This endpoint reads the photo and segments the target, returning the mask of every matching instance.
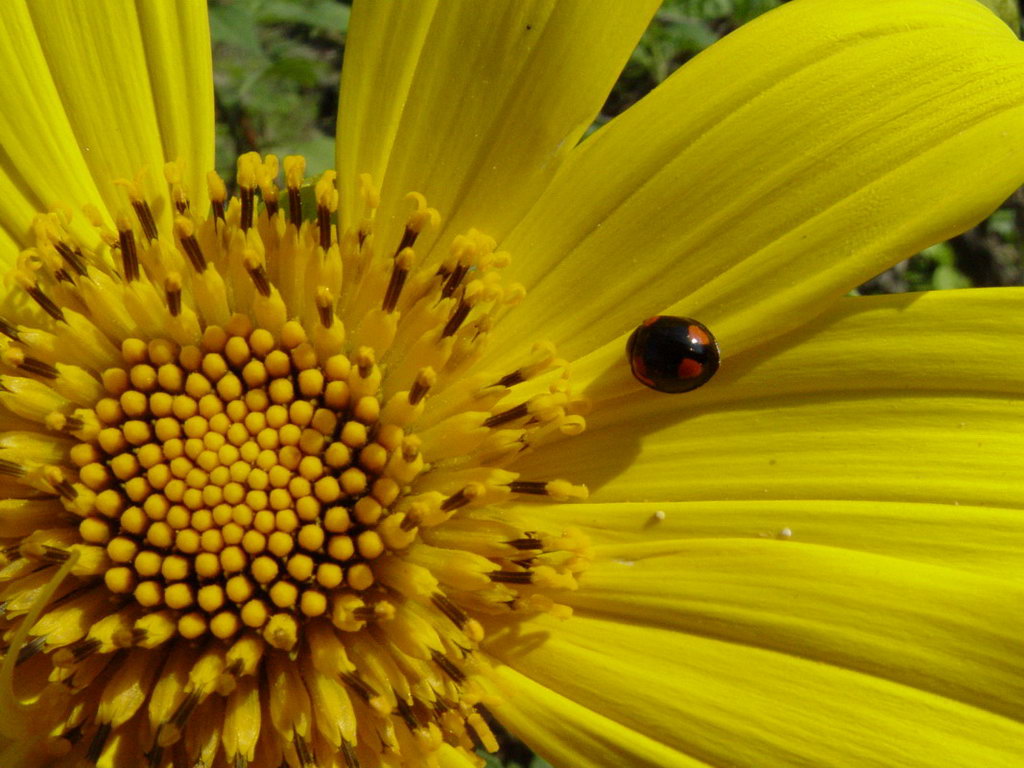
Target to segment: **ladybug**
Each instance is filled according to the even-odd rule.
[[[709,381],[719,368],[720,354],[717,342],[707,327],[694,319],[666,315],[651,317],[638,326],[628,339],[626,350],[633,376],[646,386],[659,392],[678,393],[692,391]]]

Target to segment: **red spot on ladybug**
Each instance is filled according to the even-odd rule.
[[[661,392],[676,393],[691,391],[705,384],[717,372],[720,361],[720,352],[714,336],[704,325],[693,319],[673,316],[656,316],[644,321],[631,335],[627,343],[627,356],[634,376],[644,385]]]
[[[695,360],[689,358],[685,358],[679,363],[677,371],[678,377],[683,380],[695,379],[701,375],[704,369],[703,365]]]

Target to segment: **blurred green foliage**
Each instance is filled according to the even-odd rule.
[[[217,118],[217,170],[228,179],[234,175],[234,159],[243,152],[257,150],[265,153],[306,155],[311,169],[334,166],[334,125],[337,106],[338,79],[350,7],[335,0],[213,0],[210,4],[210,23],[213,46]]]
[[[349,4],[338,0],[210,0],[217,110],[217,168],[226,179],[234,177],[234,161],[239,153],[254,150],[282,155],[297,153],[306,155],[311,169],[332,167],[340,69],[349,16]],[[788,0],[666,0],[635,50],[594,125],[596,129],[635,102],[693,56],[738,27]],[[950,241],[933,246],[865,284],[859,292],[872,293],[994,285],[1022,285],[1022,234],[1024,230],[1024,194],[1019,192],[983,224]],[[500,753],[486,756],[487,768],[551,768],[547,763],[504,734]],[[1019,10],[1014,0],[983,0],[997,8],[1012,27],[1019,24]]]

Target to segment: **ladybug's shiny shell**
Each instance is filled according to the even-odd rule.
[[[720,360],[718,344],[709,330],[698,321],[688,318],[672,316],[655,316],[647,320],[632,333],[627,343],[627,356],[634,376],[643,384],[659,392],[676,393],[692,391],[709,381],[718,369]]]

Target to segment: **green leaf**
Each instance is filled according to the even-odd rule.
[[[248,2],[227,5],[212,4],[209,9],[211,39],[214,44],[226,45],[256,56],[262,56],[262,47],[258,34],[258,29],[253,14],[252,4]]]
[[[350,9],[336,0],[320,0],[301,2],[293,0],[274,0],[265,4],[258,12],[258,21],[262,24],[296,24],[333,33],[342,33],[347,31]]]

